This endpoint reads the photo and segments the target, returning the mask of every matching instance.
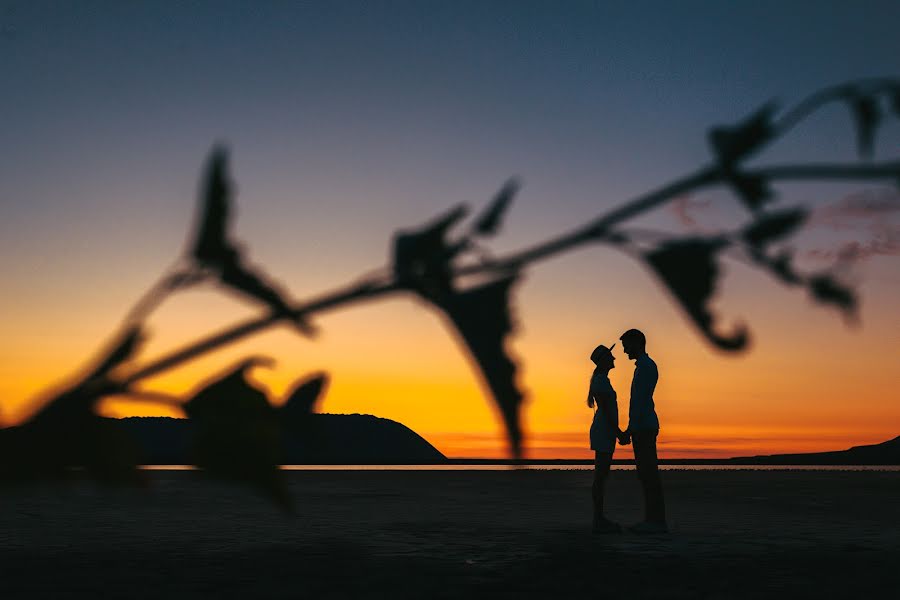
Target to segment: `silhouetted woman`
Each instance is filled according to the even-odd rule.
[[[590,444],[595,453],[595,461],[594,480],[592,489],[593,505],[593,533],[619,532],[621,528],[618,524],[606,518],[604,511],[604,493],[605,483],[610,470],[612,457],[615,449],[616,442],[623,434],[618,425],[618,409],[616,400],[617,396],[608,378],[609,371],[614,368],[614,357],[611,352],[615,344],[610,348],[600,345],[591,353],[590,360],[596,365],[591,378],[587,401],[588,406],[595,409],[593,420],[590,430]]]

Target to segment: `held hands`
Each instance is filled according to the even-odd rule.
[[[620,445],[629,445],[631,442],[631,436],[629,431],[625,430],[625,431],[620,430],[617,434],[617,438]]]

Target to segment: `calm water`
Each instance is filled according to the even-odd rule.
[[[485,464],[483,465],[285,465],[282,469],[292,471],[505,471],[521,469],[530,470],[593,470],[593,464],[556,464],[499,465]],[[900,472],[900,466],[812,465],[712,465],[660,465],[660,470],[704,471],[712,470],[733,471],[747,470],[756,471],[887,471]],[[141,468],[148,470],[170,471],[195,470],[192,465],[149,465]],[[613,465],[611,470],[623,470],[630,471],[635,469],[635,465]]]

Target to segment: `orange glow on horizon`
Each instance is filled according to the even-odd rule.
[[[753,313],[757,345],[742,356],[725,356],[710,351],[658,290],[638,286],[634,291],[640,299],[649,352],[659,365],[661,377],[655,397],[662,425],[658,451],[664,458],[718,458],[727,456],[836,450],[891,439],[900,433],[900,409],[895,390],[900,389],[895,340],[881,333],[894,319],[891,303],[869,305],[865,330],[845,330],[822,310],[810,311],[799,299],[779,306],[779,289],[772,291],[777,312]],[[469,362],[435,311],[404,298],[340,311],[320,320],[321,334],[313,341],[281,326],[142,384],[143,388],[185,397],[201,383],[250,355],[270,355],[278,361],[273,369],[257,368],[251,376],[278,405],[294,382],[316,371],[327,371],[331,377],[319,412],[371,414],[403,423],[450,457],[507,457],[507,445],[497,414]],[[586,357],[598,340],[614,341],[618,332],[633,324],[634,303],[628,304],[631,292],[610,290],[602,315],[595,315],[569,297],[546,296],[537,288],[542,282],[537,277],[533,287],[523,286],[519,296],[520,333],[510,339],[509,348],[520,364],[518,380],[527,397],[523,410],[527,458],[591,458],[587,437],[592,412],[583,403],[591,366]],[[9,333],[0,361],[0,417],[5,425],[25,418],[34,402],[87,364],[105,343],[95,333],[116,327],[113,311],[87,315],[83,321],[36,319],[26,328],[22,314],[1,316]],[[150,342],[139,358],[141,363],[253,313],[235,300],[203,293],[179,299],[153,319]],[[178,415],[178,411],[148,403],[112,399],[102,404],[104,415]],[[617,350],[617,362],[610,378],[619,395],[620,425],[626,426],[632,364]],[[791,322],[802,335],[782,336]],[[630,458],[630,448],[618,448],[616,458]]]

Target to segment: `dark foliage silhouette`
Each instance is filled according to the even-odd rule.
[[[505,337],[513,331],[514,325],[510,315],[509,296],[516,281],[516,276],[510,276],[449,296],[439,303],[457,329],[465,344],[481,371],[483,377],[499,409],[510,440],[511,448],[515,458],[520,458],[522,437],[520,418],[520,407],[523,397],[515,382],[516,366],[505,350]]]
[[[712,129],[709,136],[710,144],[718,160],[721,173],[748,209],[755,212],[762,208],[765,203],[773,199],[774,194],[765,178],[757,175],[751,175],[738,171],[739,162],[749,157],[775,134],[772,121],[775,111],[775,103],[769,103],[751,115],[744,121],[733,127],[717,127]]]
[[[778,211],[774,211],[754,221],[742,230],[741,235],[744,241],[755,249],[763,251],[768,244],[785,238],[795,232],[807,218],[807,211],[800,208],[795,208]]]
[[[715,332],[713,324],[714,319],[706,304],[713,294],[719,275],[717,256],[729,243],[723,239],[712,238],[708,239],[690,239],[667,242],[645,255],[648,264],[653,268],[704,335],[719,348],[726,350],[739,350],[748,344],[748,334],[745,327],[740,326],[731,334],[725,335]]]
[[[140,473],[135,469],[136,453],[130,439],[108,425],[95,411],[97,402],[103,397],[117,392],[121,387],[108,376],[118,367],[132,358],[139,346],[143,336],[140,327],[132,326],[121,333],[107,351],[103,352],[93,365],[86,368],[84,376],[49,399],[31,420],[20,426],[0,431],[0,445],[4,458],[2,469],[3,479],[34,479],[49,476],[53,477],[68,476],[72,467],[83,467],[89,475],[100,481],[111,483],[133,483],[140,480]]]
[[[272,362],[265,359],[253,358],[245,361],[221,377],[204,386],[184,403],[184,411],[194,424],[194,463],[212,476],[247,483],[261,491],[284,508],[290,508],[290,498],[279,467],[281,455],[281,432],[275,410],[264,393],[247,381],[246,374],[252,367]]]
[[[773,101],[759,109],[743,121],[734,126],[726,126],[714,127],[709,134],[709,141],[720,163],[728,167],[733,167],[741,160],[749,156],[769,140],[775,133],[772,125],[777,106]]]
[[[77,466],[97,480],[125,483],[140,480],[128,440],[108,429],[96,412],[97,401],[110,395],[139,397],[182,407],[194,424],[195,463],[211,475],[250,484],[286,508],[290,501],[278,471],[279,422],[302,422],[312,411],[327,379],[323,373],[296,387],[282,409],[275,409],[265,394],[246,381],[245,372],[255,361],[245,362],[185,400],[150,392],[137,385],[154,376],[279,323],[292,322],[305,336],[312,332],[308,319],[316,312],[392,294],[413,294],[440,312],[454,330],[498,408],[514,455],[520,456],[523,439],[519,413],[524,395],[516,383],[516,366],[505,346],[513,328],[511,292],[532,264],[586,244],[604,243],[645,263],[659,279],[703,337],[721,351],[736,352],[749,347],[750,331],[743,323],[722,334],[709,307],[726,258],[739,258],[772,275],[778,283],[805,288],[814,302],[839,308],[848,318],[856,317],[856,292],[841,280],[839,267],[815,273],[801,272],[787,243],[809,215],[804,207],[776,207],[778,183],[804,181],[865,181],[900,185],[900,160],[872,162],[878,130],[890,110],[900,118],[900,79],[866,79],[823,89],[783,113],[771,101],[735,125],[714,127],[708,135],[713,161],[687,175],[621,205],[575,230],[503,257],[494,257],[480,243],[498,232],[520,186],[517,180],[508,181],[464,234],[453,234],[469,211],[460,205],[421,227],[395,233],[390,267],[307,301],[296,303],[261,270],[247,263],[244,249],[229,233],[234,210],[225,149],[214,147],[204,175],[196,230],[191,236],[187,252],[134,307],[111,348],[73,384],[48,399],[24,424],[0,430],[0,482],[49,477],[68,477]],[[212,279],[225,290],[266,308],[264,313],[138,366],[135,358],[149,314],[175,291]],[[713,186],[729,188],[746,209],[751,220],[729,233],[681,238],[655,235],[650,240],[624,226],[628,221],[698,189]],[[828,164],[790,164],[751,168],[747,163],[823,107],[836,103],[848,106],[855,128],[859,162]]]
[[[881,116],[877,98],[870,95],[860,95],[850,100],[850,105],[856,122],[858,151],[861,156],[870,157],[874,153],[875,136],[876,132]]]
[[[458,332],[480,372],[500,411],[507,431],[513,455],[519,457],[521,450],[521,428],[519,420],[519,409],[523,396],[515,384],[516,367],[505,351],[505,338],[513,329],[509,298],[510,289],[516,279],[515,273],[459,291],[454,283],[452,262],[471,246],[471,235],[452,242],[446,240],[449,230],[468,213],[466,207],[458,207],[419,230],[399,233],[394,241],[394,271],[398,284],[418,294],[443,312]],[[472,229],[473,234],[492,234],[498,230],[500,220],[516,189],[515,184],[507,183]]]
[[[207,168],[202,210],[195,239],[191,246],[191,255],[201,267],[210,269],[217,274],[222,284],[265,304],[277,314],[284,315],[291,313],[289,302],[285,298],[284,292],[278,290],[276,285],[265,281],[265,276],[245,262],[241,246],[229,238],[228,231],[230,213],[233,212],[231,198],[231,185],[228,180],[226,151],[217,147],[212,153]],[[300,330],[307,334],[311,333],[311,327],[298,315],[293,313],[292,318]]]
[[[509,179],[497,194],[492,202],[475,221],[474,233],[481,235],[495,235],[500,229],[505,212],[508,209],[520,187],[520,182],[516,179]]]
[[[314,413],[315,405],[320,399],[328,382],[328,376],[324,373],[317,373],[306,377],[295,383],[288,395],[286,400],[279,410],[281,418],[293,424],[301,423]]]

